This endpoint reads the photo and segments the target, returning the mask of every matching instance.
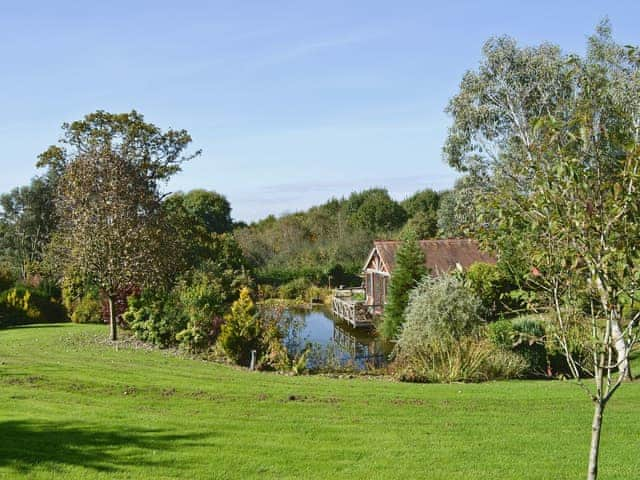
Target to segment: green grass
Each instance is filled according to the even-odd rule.
[[[314,478],[345,479],[556,479],[584,478],[592,407],[580,389],[568,382],[530,381],[499,382],[473,385],[428,385],[402,384],[380,379],[334,379],[322,377],[294,377],[244,371],[230,367],[177,357],[166,352],[113,348],[94,340],[106,336],[106,327],[63,324],[0,330],[0,478],[69,479],[144,479],[183,478],[187,479]],[[606,412],[601,465],[602,479],[634,479],[640,467],[640,384],[627,384],[621,389]]]

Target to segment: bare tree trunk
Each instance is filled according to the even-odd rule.
[[[113,297],[109,296],[108,297],[109,316],[110,328],[110,338],[113,342],[117,340],[117,325],[114,313]]]
[[[628,349],[624,339],[623,333],[617,320],[611,321],[611,330],[618,361],[618,369],[620,373],[625,375],[625,380],[632,380],[632,376],[628,359]]]
[[[598,473],[598,463],[600,439],[602,422],[603,418],[604,406],[600,400],[595,403],[593,422],[592,425],[592,433],[589,457],[588,475],[586,480],[596,480]]]

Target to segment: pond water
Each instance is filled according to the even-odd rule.
[[[373,329],[353,328],[324,308],[319,308],[310,310],[291,310],[287,311],[284,318],[283,327],[285,334],[285,345],[289,351],[296,354],[306,347],[309,343],[313,346],[309,361],[311,367],[341,368],[348,367],[360,369],[379,368],[385,365],[391,350],[391,346],[380,338]]]

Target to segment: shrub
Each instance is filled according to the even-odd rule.
[[[53,298],[47,296],[37,289],[24,286],[17,286],[6,291],[0,294],[0,326],[4,326],[31,323],[50,323],[63,322],[68,320],[67,313],[63,305]]]
[[[71,321],[75,323],[102,323],[102,303],[96,290],[90,290],[75,303],[71,315]]]
[[[177,332],[176,338],[182,347],[191,352],[203,351],[209,349],[215,342],[220,331],[223,315],[228,311],[229,305],[237,296],[237,291],[234,287],[233,272],[219,272],[212,266],[205,263],[201,268],[192,272],[179,283],[175,290],[175,302],[181,310],[183,317],[187,319],[186,325],[182,324],[181,329]]]
[[[0,292],[7,290],[15,286],[17,279],[15,275],[10,269],[6,268],[0,268]]]
[[[487,329],[487,335],[490,341],[497,347],[505,351],[511,351],[521,356],[527,363],[529,373],[535,375],[547,375],[548,357],[546,347],[547,339],[544,325],[542,321],[527,317],[522,317],[513,321],[509,320],[501,320],[491,323]]]
[[[508,350],[513,349],[515,332],[513,326],[512,321],[507,319],[502,319],[497,321],[496,321],[489,324],[487,330],[487,335],[490,341],[496,346]]]
[[[440,337],[448,337],[459,338],[470,333],[481,324],[482,320],[479,314],[481,306],[480,301],[477,297],[460,278],[454,275],[444,275],[436,278],[425,277],[409,295],[409,301],[405,314],[405,323],[399,336],[398,345],[405,350],[411,350],[413,344],[421,344],[427,339],[436,339]]]
[[[231,313],[225,317],[225,322],[222,326],[218,341],[221,348],[227,357],[234,362],[240,365],[248,366],[250,362],[252,350],[256,350],[259,359],[266,351],[263,339],[264,335],[263,326],[259,316],[257,315],[255,305],[250,296],[248,288],[243,288],[240,293],[239,299],[231,306]]]
[[[509,280],[496,265],[480,262],[471,265],[468,269],[465,276],[468,284],[473,292],[480,298],[482,306],[482,315],[488,319],[494,319],[507,308],[507,303],[508,294],[514,287]]]
[[[535,375],[545,375],[547,370],[547,357],[545,345],[545,330],[544,326],[540,321],[525,317],[517,319],[513,323],[514,335],[514,343],[513,350],[524,358],[528,362],[530,372]]]
[[[140,340],[164,347],[176,345],[176,335],[187,326],[187,319],[178,306],[175,297],[171,298],[163,295],[148,291],[144,291],[141,295],[129,297],[128,308],[123,317],[129,327]]]
[[[518,355],[495,347],[491,342],[477,335],[473,335],[456,339],[450,336],[431,339],[414,347],[408,355],[406,351],[400,350],[397,355],[396,364],[398,370],[396,374],[399,379],[405,381],[442,383],[461,382],[476,382],[497,379],[517,378],[526,370],[526,362]]]
[[[307,291],[312,285],[310,281],[305,278],[301,277],[290,281],[280,286],[278,290],[280,298],[291,299],[303,299]]]

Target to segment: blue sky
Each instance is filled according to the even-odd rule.
[[[35,173],[36,155],[59,138],[61,122],[75,120],[96,109],[120,112],[135,109],[160,127],[186,128],[194,138],[193,149],[203,148],[203,155],[190,163],[166,186],[169,191],[203,188],[217,190],[230,198],[235,219],[249,220],[297,210],[367,187],[384,186],[399,200],[422,188],[449,188],[457,176],[441,160],[441,148],[449,121],[443,111],[465,71],[478,65],[482,43],[492,35],[510,34],[526,45],[548,40],[570,51],[584,51],[585,39],[601,18],[608,15],[619,42],[639,44],[637,21],[640,16],[640,1],[416,1],[332,0],[312,1],[246,0],[197,2],[193,1],[4,1],[0,2],[0,192],[27,183]]]

